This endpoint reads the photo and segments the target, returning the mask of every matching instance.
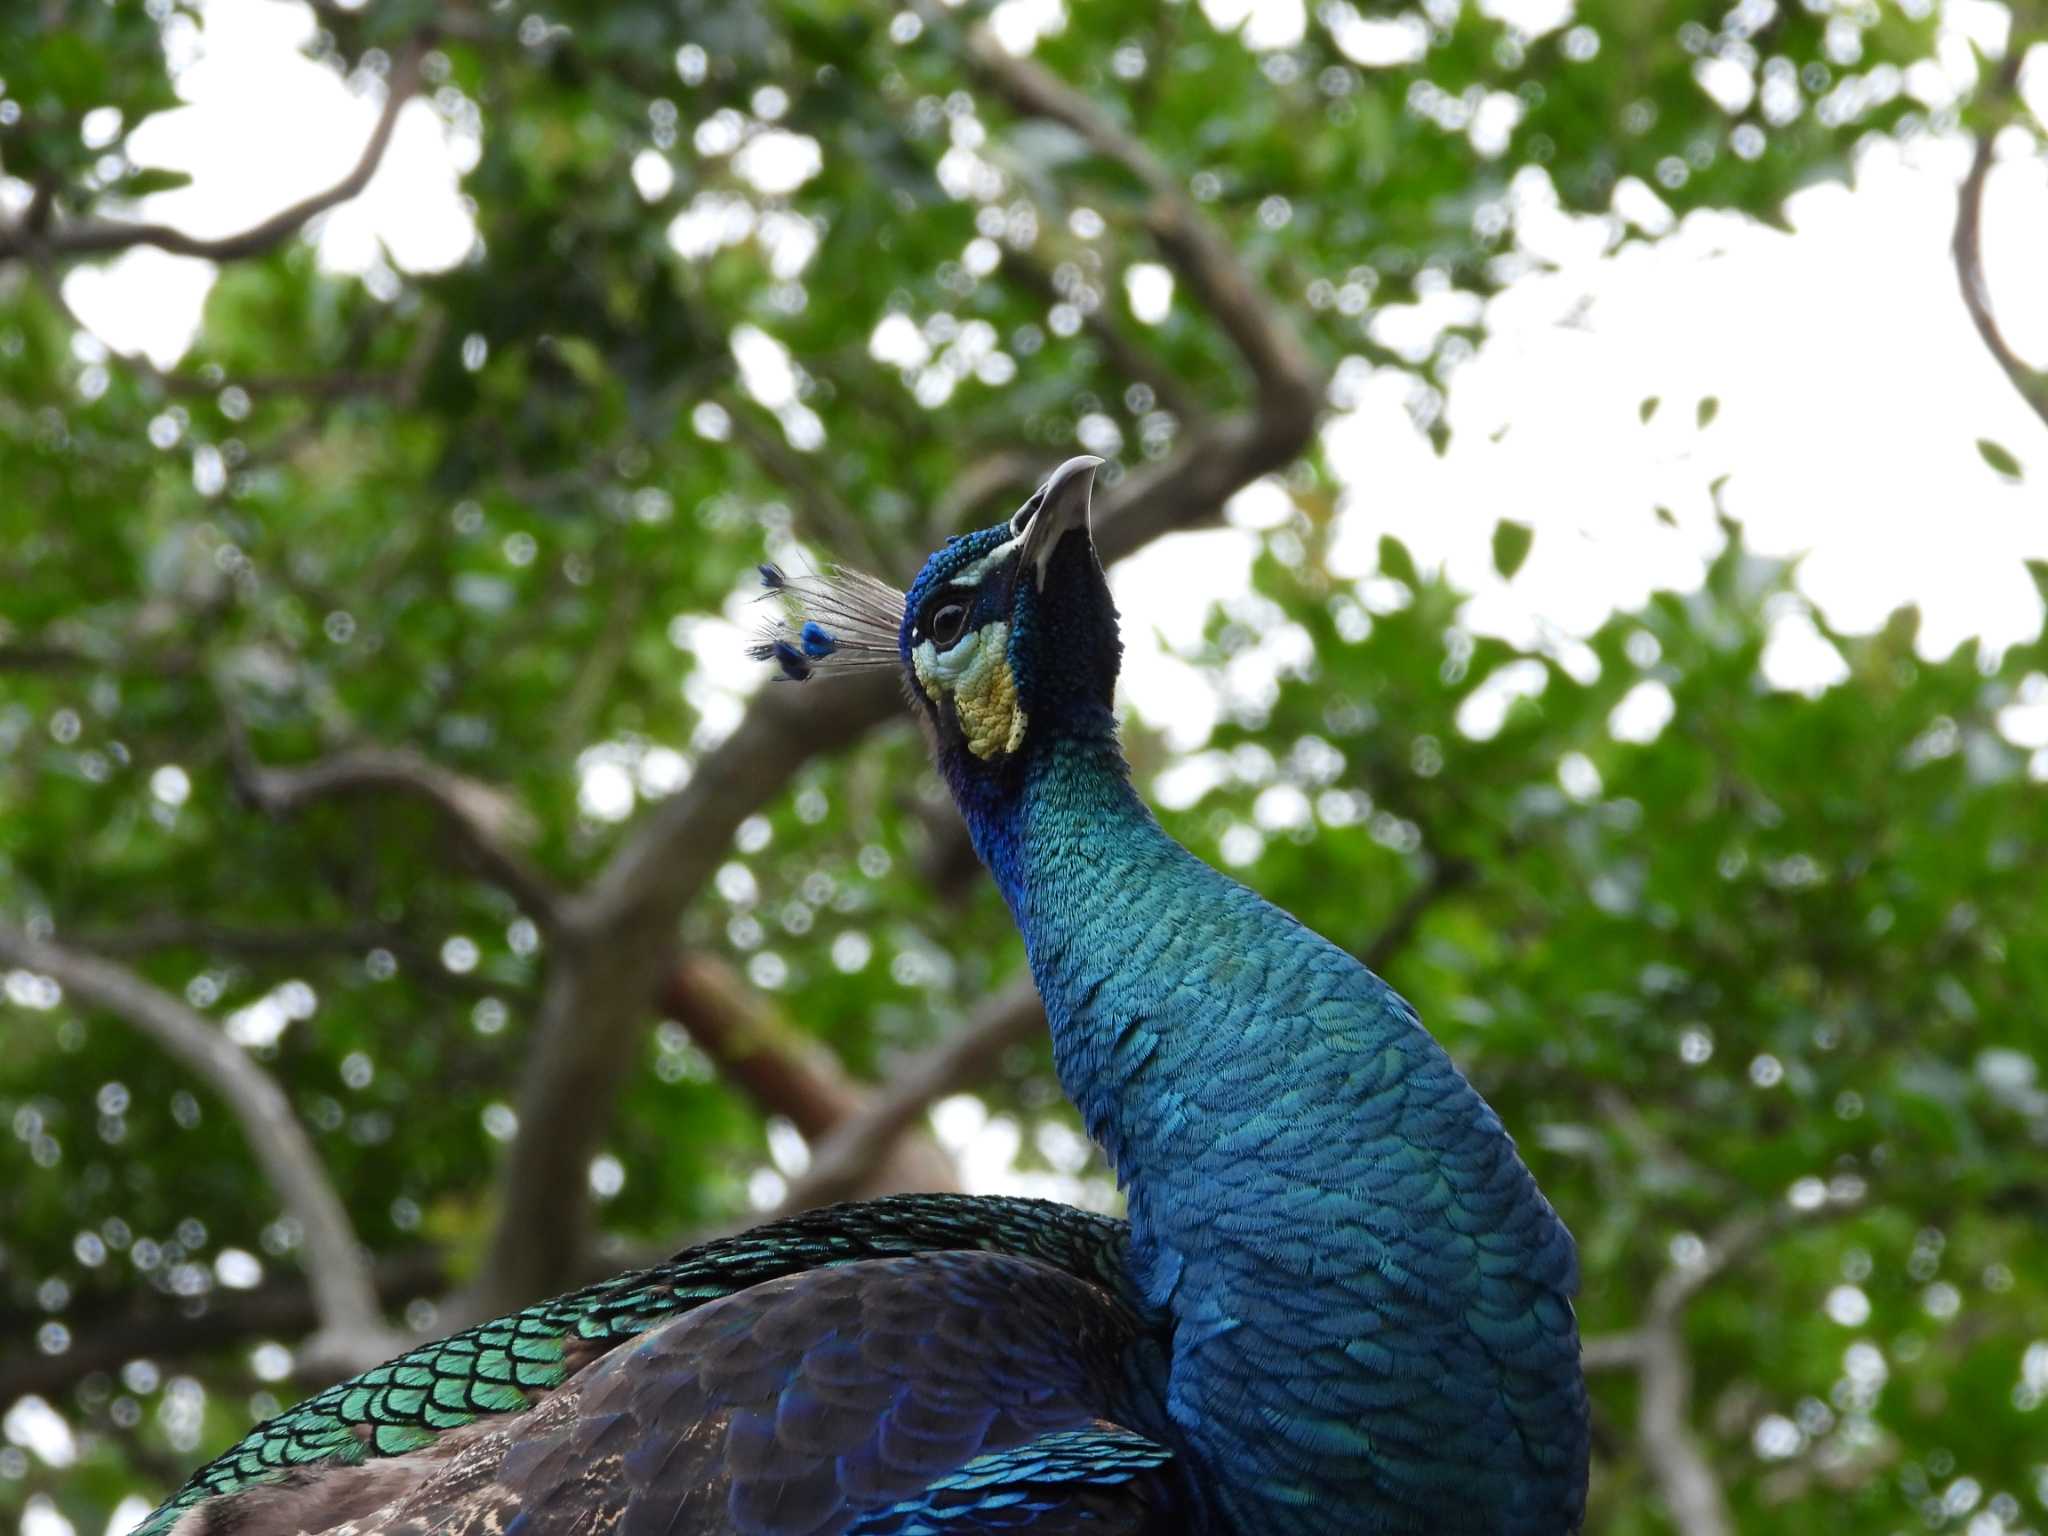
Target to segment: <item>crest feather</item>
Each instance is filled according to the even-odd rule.
[[[774,564],[759,566],[765,598],[780,599],[787,616],[771,621],[750,654],[757,659],[776,662],[783,680],[803,681],[820,672],[844,672],[900,665],[899,639],[906,603],[905,595],[888,584],[865,573],[828,565],[819,573],[790,574]]]

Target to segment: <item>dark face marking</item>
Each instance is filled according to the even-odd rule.
[[[968,599],[972,593],[940,592],[927,604],[926,611],[918,620],[917,629],[942,651],[951,648],[966,630],[969,614]]]

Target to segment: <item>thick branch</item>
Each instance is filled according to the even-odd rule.
[[[113,1373],[133,1358],[191,1362],[265,1340],[296,1341],[322,1325],[309,1275],[279,1275],[248,1291],[217,1290],[198,1300],[150,1294],[130,1304],[91,1315],[74,1307],[66,1316],[74,1334],[69,1348],[57,1356],[16,1350],[0,1366],[0,1403],[32,1392],[57,1401],[94,1373]],[[415,1299],[438,1295],[449,1283],[446,1255],[424,1248],[378,1260],[372,1278],[379,1305],[394,1310]],[[407,1344],[405,1337],[382,1333],[333,1340],[333,1348],[295,1358],[295,1378],[310,1390],[383,1361]],[[0,1337],[28,1337],[39,1314],[0,1315]]]
[[[1413,890],[1367,947],[1361,957],[1367,967],[1377,973],[1383,972],[1407,944],[1421,921],[1438,901],[1470,884],[1477,878],[1477,867],[1463,858],[1437,858],[1427,878]]]
[[[1126,168],[1146,189],[1152,199],[1145,218],[1153,238],[1195,298],[1218,323],[1251,369],[1262,413],[1312,419],[1320,402],[1323,376],[1292,325],[1239,258],[1228,238],[1194,203],[1181,182],[1145,144],[1127,132],[1096,102],[1033,60],[1011,55],[986,28],[975,28],[968,40],[969,59],[1015,113],[1058,121],[1080,136],[1096,153]]]
[[[765,1113],[785,1117],[806,1139],[819,1137],[860,1110],[864,1094],[817,1043],[797,1035],[771,1013],[726,962],[705,952],[681,954],[671,966],[661,991],[661,1013],[683,1025],[693,1041],[716,1066],[722,1079],[740,1090]]]
[[[824,1046],[787,1026],[725,962],[707,953],[690,953],[679,957],[668,973],[661,999],[662,1012],[682,1024],[729,1084],[741,1090],[764,1113],[786,1117],[807,1140],[816,1143],[870,1112],[878,1095],[850,1078]],[[903,1133],[882,1148],[878,1160],[857,1174],[850,1199],[908,1190],[957,1190],[957,1174],[950,1161],[929,1138]]]
[[[1640,1448],[1663,1497],[1668,1517],[1680,1536],[1732,1536],[1734,1528],[1723,1491],[1690,1425],[1691,1367],[1683,1336],[1673,1319],[1648,1325],[1639,1332],[1637,1436]]]
[[[724,859],[739,823],[780,795],[805,763],[848,745],[900,709],[900,684],[876,673],[803,690],[769,686],[756,697],[735,733],[701,763],[688,786],[641,822],[565,914],[577,943],[557,945],[518,1107],[521,1130],[498,1180],[494,1234],[476,1307],[499,1311],[557,1288],[573,1274],[588,1203],[585,1169],[611,1116],[679,917]],[[1256,388],[1253,408],[1191,428],[1167,460],[1127,475],[1099,506],[1094,535],[1104,562],[1114,561],[1166,532],[1217,518],[1228,498],[1255,478],[1282,468],[1311,443],[1323,379],[1288,321],[1239,262],[1233,250],[1153,157],[1082,96],[1041,69],[978,42],[977,61],[1019,110],[1056,116],[1135,171],[1154,194],[1148,218],[1161,251],[1244,357]],[[816,1200],[841,1177],[841,1159],[827,1145],[793,1199]],[[920,1112],[929,1095],[905,1111],[903,1124]]]
[[[676,920],[726,857],[740,822],[772,800],[812,756],[837,750],[896,712],[900,695],[895,680],[873,673],[822,689],[767,688],[754,700],[736,732],[701,762],[687,787],[648,815],[593,882],[565,908],[563,940],[555,946],[516,1109],[520,1131],[497,1178],[496,1217],[489,1255],[469,1304],[476,1316],[496,1315],[559,1288],[572,1276],[587,1214],[587,1168],[610,1118],[673,945]]]
[[[105,254],[147,244],[172,253],[225,262],[260,254],[295,234],[314,217],[359,195],[374,175],[390,143],[402,107],[420,88],[422,62],[431,45],[431,36],[423,32],[399,53],[388,78],[386,99],[370,137],[354,168],[340,182],[289,206],[245,231],[217,239],[202,239],[168,225],[101,220],[38,230],[31,219],[0,231],[0,261],[25,256],[84,256]]]
[[[825,543],[839,560],[873,570],[882,563],[861,519],[834,487],[803,456],[789,446],[779,429],[766,426],[757,418],[754,403],[730,391],[726,393],[728,415],[734,436],[765,473],[782,486],[797,503],[798,524],[804,533]]]
[[[1979,134],[1972,163],[1961,186],[1951,248],[1964,303],[1983,342],[2023,400],[2048,426],[2048,374],[2031,368],[2009,345],[1996,319],[1982,263],[1981,244],[1983,204],[1989,173],[1993,164],[1997,124],[1989,122]],[[2004,61],[1987,88],[1987,101],[2010,112],[2028,45],[2016,26]]]
[[[1696,1262],[1668,1268],[1653,1286],[1639,1327],[1630,1333],[1586,1341],[1581,1354],[1587,1370],[1632,1367],[1638,1372],[1637,1440],[1679,1536],[1731,1536],[1734,1528],[1727,1502],[1707,1455],[1691,1425],[1692,1367],[1682,1328],[1683,1308],[1708,1284],[1748,1257],[1800,1215],[1787,1205],[1764,1211],[1743,1213],[1726,1221],[1707,1239]]]
[[[1045,1016],[1032,979],[1026,974],[986,1000],[965,1027],[898,1071],[886,1087],[874,1095],[858,1116],[843,1123],[816,1147],[811,1167],[792,1184],[778,1214],[789,1214],[852,1197],[866,1184],[902,1136],[940,1099],[987,1079],[1009,1049],[1030,1039],[1045,1028]]]
[[[1103,349],[1113,370],[1124,379],[1150,387],[1158,404],[1184,422],[1194,421],[1201,412],[1183,384],[1158,358],[1132,340],[1112,319],[1105,304],[1083,312],[1083,326]],[[1056,284],[1054,274],[1030,253],[1011,250],[1004,253],[1004,269],[1018,284],[1049,307],[1063,297]]]
[[[290,816],[316,800],[354,795],[396,793],[420,799],[436,810],[479,873],[506,892],[542,927],[555,931],[562,923],[562,901],[551,881],[514,850],[513,841],[527,832],[529,818],[506,793],[435,763],[411,749],[372,747],[350,749],[303,764],[281,767],[262,764],[254,757],[236,715],[229,709],[230,760],[238,788],[253,806],[271,816]]]
[[[113,1013],[159,1046],[208,1085],[229,1106],[266,1177],[303,1233],[305,1267],[325,1346],[360,1353],[365,1340],[389,1343],[370,1273],[347,1214],[311,1142],[275,1080],[192,1008],[121,966],[33,936],[10,924],[0,924],[0,960],[52,978],[81,1002]]]

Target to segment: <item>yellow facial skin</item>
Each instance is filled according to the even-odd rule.
[[[1027,713],[1019,706],[1014,678],[1007,659],[1007,624],[993,621],[940,654],[929,640],[917,646],[911,658],[919,684],[933,701],[951,696],[969,750],[984,760],[1018,751],[1024,741],[1028,725]]]

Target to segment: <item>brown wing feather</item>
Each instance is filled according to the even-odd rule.
[[[978,1253],[867,1261],[768,1282],[690,1313],[617,1347],[525,1415],[447,1437],[433,1449],[378,1464],[388,1481],[343,1483],[337,1471],[305,1485],[303,1506],[282,1486],[241,1536],[690,1536],[735,1531],[771,1536],[828,1536],[911,1497],[979,1455],[1028,1445],[1042,1435],[1098,1425],[1108,1418],[1137,1329],[1133,1318],[1103,1290],[1034,1260]],[[1152,1481],[1090,1493],[1097,1503],[1150,1507],[1160,1492]],[[315,1523],[313,1496],[325,1487],[327,1524]]]

